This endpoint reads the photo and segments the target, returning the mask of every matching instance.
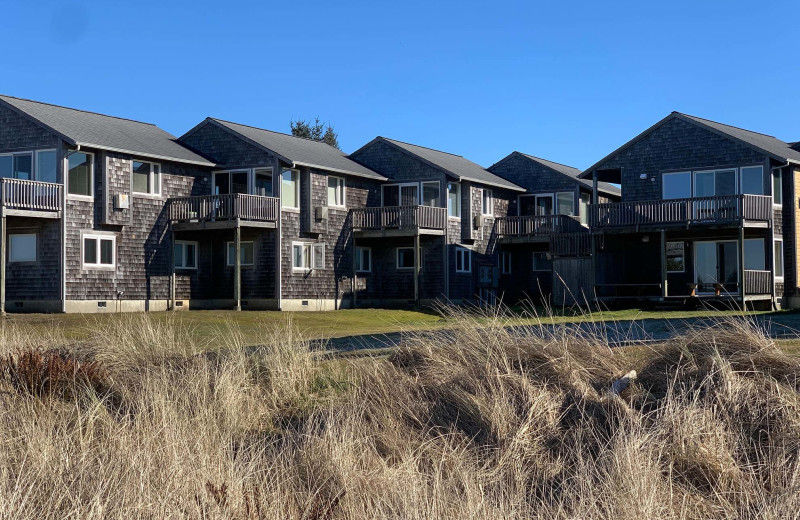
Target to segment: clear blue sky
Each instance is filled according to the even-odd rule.
[[[540,2],[332,1],[99,1],[3,0],[1,93],[147,121],[179,136],[207,115],[286,132],[290,119],[319,117],[334,124],[344,151],[351,152],[375,136],[382,135],[459,154],[487,166],[515,149],[584,169],[674,109],[792,140],[800,140],[799,1]]]

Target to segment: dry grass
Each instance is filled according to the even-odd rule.
[[[557,328],[505,331],[503,316],[484,316],[479,328],[468,314],[450,311],[455,330],[419,334],[387,357],[341,360],[313,352],[289,320],[260,328],[256,338],[230,323],[203,337],[173,321],[141,315],[122,316],[92,330],[89,340],[74,344],[55,334],[44,336],[8,322],[0,328],[3,380],[0,384],[0,517],[19,519],[78,518],[320,519],[405,518],[791,518],[800,515],[800,366],[746,320],[729,319],[633,357],[606,344],[598,330],[577,337]],[[633,368],[640,377],[619,396],[609,393],[611,383]]]

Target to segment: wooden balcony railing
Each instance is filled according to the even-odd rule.
[[[638,201],[589,205],[589,221],[591,229],[677,224],[701,224],[730,223],[744,220],[769,222],[772,218],[772,200],[770,196],[752,195],[745,194],[724,196],[664,200]]]
[[[352,228],[359,230],[380,230],[393,229],[400,230],[423,229],[444,230],[447,221],[446,208],[423,206],[393,206],[389,207],[378,207],[356,208],[350,210]]]
[[[5,208],[19,210],[50,212],[57,212],[62,210],[62,202],[63,184],[8,178],[2,178],[0,184],[0,203]]]
[[[587,257],[591,255],[591,242],[592,238],[590,234],[586,232],[580,233],[559,233],[549,235],[550,241],[550,250],[555,257]]]
[[[772,277],[770,271],[762,270],[745,270],[744,275],[745,281],[744,286],[746,295],[758,295],[771,294],[771,289]]]
[[[280,202],[279,198],[242,194],[226,194],[222,195],[197,196],[169,199],[169,212],[170,220],[174,222],[193,222],[240,219],[254,221],[277,221],[280,208]]]
[[[540,216],[514,216],[497,218],[495,222],[497,232],[499,236],[508,237],[535,236],[543,236],[561,233],[574,233],[588,231],[580,223],[576,217],[565,215],[542,215]]]

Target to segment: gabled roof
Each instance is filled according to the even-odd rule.
[[[0,103],[23,115],[37,124],[58,135],[69,144],[163,160],[214,167],[214,163],[179,144],[174,136],[152,124],[49,104],[35,101],[0,95]]]
[[[461,156],[388,138],[378,136],[360,149],[366,148],[376,141],[381,141],[403,151],[428,164],[445,172],[458,180],[463,180],[516,191],[525,191],[524,189],[511,182],[488,171],[479,165]]]
[[[593,187],[591,181],[579,178],[581,171],[576,168],[520,152],[515,151],[488,168],[490,170],[501,164],[512,157],[517,156],[533,161],[549,169],[568,177],[572,180],[590,189]],[[598,190],[607,194],[616,196],[620,196],[621,192],[620,188],[612,184],[605,182],[598,182]]]
[[[387,178],[352,160],[343,152],[325,143],[282,133],[236,123],[214,118],[208,118],[180,138],[184,139],[205,124],[214,124],[236,134],[252,144],[277,156],[281,159],[296,166],[303,166],[321,169],[336,173],[341,173],[383,181]]]
[[[800,151],[793,149],[790,144],[772,136],[751,131],[678,112],[672,113],[626,143],[581,173],[581,178],[587,178],[591,176],[591,172],[610,158],[639,141],[670,120],[677,118],[697,125],[716,133],[737,141],[781,162],[791,162],[800,165]]]

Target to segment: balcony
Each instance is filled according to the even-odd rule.
[[[581,225],[576,217],[565,215],[540,215],[538,216],[520,216],[504,217],[496,219],[496,231],[499,236],[509,242],[516,241],[524,241],[539,238],[544,242],[552,235],[567,233],[587,233],[588,229]]]
[[[207,229],[232,228],[238,226],[276,228],[280,207],[280,202],[279,198],[242,194],[225,194],[221,195],[198,196],[169,199],[169,217],[174,229]]]
[[[602,230],[618,228],[629,228],[701,225],[724,227],[744,225],[755,227],[767,227],[772,218],[772,197],[747,194],[712,197],[707,197],[665,200],[639,201],[589,205],[589,222],[592,230]]]
[[[62,210],[63,190],[63,184],[8,178],[1,178],[0,183],[0,204],[3,216],[20,216],[50,218],[60,218]]]
[[[351,225],[353,230],[363,236],[400,236],[418,234],[443,235],[447,220],[446,208],[423,206],[392,206],[390,207],[379,207],[357,208],[350,210]]]

